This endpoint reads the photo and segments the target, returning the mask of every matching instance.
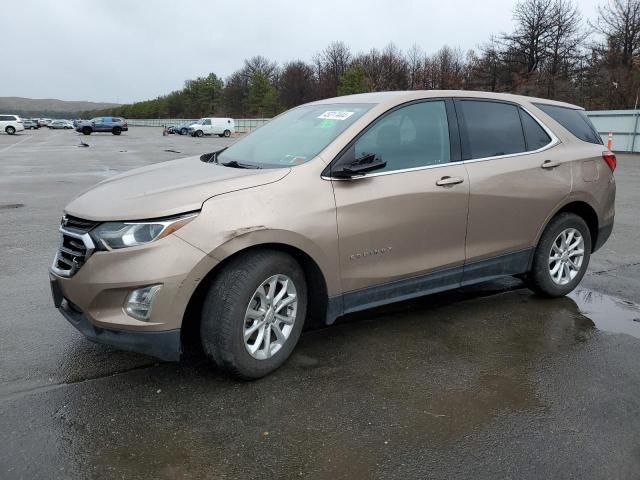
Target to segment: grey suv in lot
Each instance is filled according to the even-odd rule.
[[[128,125],[126,120],[120,117],[97,117],[87,121],[79,121],[76,126],[75,130],[86,135],[96,132],[108,132],[118,136],[123,132],[128,131]]]
[[[613,229],[616,161],[580,107],[543,99],[465,91],[413,91],[363,94],[323,100],[294,108],[227,148],[214,153],[149,166],[108,179],[67,204],[60,228],[61,242],[49,274],[56,308],[89,339],[171,360],[180,359],[184,332],[196,330],[207,356],[220,367],[241,378],[258,378],[278,368],[293,351],[305,323],[330,323],[343,314],[510,275],[522,276],[533,291],[550,298],[565,295],[576,287],[586,272],[590,256],[604,244]]]

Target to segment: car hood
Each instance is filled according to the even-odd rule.
[[[130,171],[110,178],[96,185],[72,201],[65,209],[66,214],[89,220],[103,221],[120,220],[139,220],[169,216],[191,211],[199,210],[207,199],[222,194],[272,183],[282,179],[290,172],[290,168],[272,169],[238,169],[200,161],[200,157],[189,157],[184,159],[160,163]]]

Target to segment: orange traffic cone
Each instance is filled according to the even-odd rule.
[[[612,132],[609,132],[608,136],[607,145],[608,150],[611,150],[612,148],[613,136]]]

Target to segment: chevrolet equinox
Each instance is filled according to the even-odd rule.
[[[520,96],[463,91],[417,91],[360,94],[318,101],[289,110],[227,148],[209,154],[144,167],[108,179],[70,202],[60,225],[61,243],[49,273],[54,303],[63,315],[90,340],[171,360],[179,360],[186,330],[195,330],[207,356],[222,369],[244,379],[263,377],[283,364],[294,349],[306,321],[330,324],[343,314],[502,277],[520,275],[535,293],[554,298],[572,291],[584,276],[591,254],[603,245],[613,230],[616,158],[604,145],[582,108],[564,103]]]

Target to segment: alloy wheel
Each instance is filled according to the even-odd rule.
[[[571,282],[579,273],[582,267],[585,252],[584,239],[580,232],[574,228],[567,228],[560,233],[553,242],[549,257],[549,271],[552,281],[559,285],[565,285]]]
[[[278,274],[270,277],[261,283],[252,296],[245,314],[243,328],[244,343],[249,354],[255,359],[262,360],[270,358],[280,350],[290,337],[296,318],[298,303],[297,291],[293,282],[287,275]]]

